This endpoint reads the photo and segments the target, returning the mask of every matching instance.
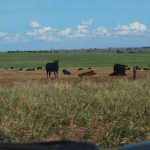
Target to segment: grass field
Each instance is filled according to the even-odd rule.
[[[68,68],[72,74],[71,76],[66,76],[61,73],[62,68],[60,68],[58,79],[51,78],[47,80],[45,70],[38,70],[29,72],[24,70],[23,71],[7,70],[1,69],[0,72],[0,138],[1,142],[23,142],[40,141],[63,140],[85,141],[93,143],[103,148],[110,147],[117,147],[131,143],[150,139],[150,81],[150,76],[149,71],[141,70],[137,71],[137,80],[133,81],[132,78],[132,70],[127,70],[127,76],[123,77],[109,77],[108,75],[113,71],[112,67],[108,68],[104,67],[93,67],[93,70],[98,74],[92,77],[78,78],[78,73],[80,73],[77,68],[71,67],[73,68]],[[85,71],[86,67],[82,70]]]
[[[114,51],[111,52],[107,51],[93,51],[89,52],[83,51],[68,51],[68,53],[67,53],[63,51],[59,51],[58,53],[0,53],[0,58],[1,62],[0,64],[0,68],[8,68],[12,67],[17,68],[33,68],[39,66],[45,67],[46,62],[51,62],[54,60],[59,59],[60,61],[59,66],[62,67],[111,67],[116,63],[123,64],[131,66],[135,65],[136,66],[146,66],[150,65],[150,53],[148,52],[138,53],[140,52],[132,53],[117,53]]]
[[[85,141],[93,143],[103,148],[110,147],[118,147],[127,144],[145,140],[150,140],[150,74],[150,70],[144,71],[143,66],[148,66],[149,64],[150,53],[146,52],[142,53],[122,53],[98,51],[93,51],[89,52],[83,51],[70,52],[46,53],[0,53],[0,107],[0,138],[1,142],[23,142],[40,141],[63,140]],[[44,67],[47,62],[51,62],[56,59],[60,59],[59,79],[54,79],[53,72],[50,79],[47,79],[45,70],[25,71],[25,69],[18,71],[17,68],[33,68],[39,66]],[[113,72],[113,65],[116,63],[130,65],[131,69],[126,71],[127,76],[123,77],[110,77],[109,74]],[[89,66],[96,72],[96,76],[91,77],[78,78],[78,74],[87,71]],[[142,67],[142,69],[137,71],[137,76],[134,82],[132,78],[132,65],[138,65]],[[71,72],[70,76],[63,75],[62,71],[63,67],[67,69]],[[81,71],[77,70],[80,66],[84,69]],[[10,68],[11,66],[16,69],[3,69],[5,68]]]

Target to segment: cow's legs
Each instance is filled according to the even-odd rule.
[[[58,79],[58,71],[56,71],[56,75]]]
[[[51,72],[49,70],[49,79],[50,77]]]
[[[56,79],[57,77],[57,75],[55,71],[54,70],[54,75]]]
[[[47,75],[47,79],[48,77],[48,71],[46,71]]]

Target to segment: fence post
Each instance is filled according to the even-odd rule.
[[[136,78],[136,66],[133,66],[133,80],[137,79]]]

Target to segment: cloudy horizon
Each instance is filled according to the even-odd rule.
[[[40,1],[34,0],[32,2],[28,0],[25,2],[22,0],[2,0],[2,4],[0,7],[0,47],[0,51],[21,50],[34,50],[67,49],[96,48],[121,47],[131,47],[150,46],[149,42],[150,34],[150,21],[148,18],[148,14],[150,14],[150,11],[148,7],[150,1],[146,0],[141,1],[137,0],[128,1],[122,3],[117,0],[107,1],[101,0],[88,0],[85,4],[85,1],[72,2],[72,3],[68,0],[62,0],[60,3],[59,1],[47,0]],[[14,3],[10,3],[13,1]]]

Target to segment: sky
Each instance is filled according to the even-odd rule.
[[[1,0],[0,9],[0,52],[21,50],[31,50],[72,49],[103,48],[132,47],[143,47],[150,46],[150,0]]]

